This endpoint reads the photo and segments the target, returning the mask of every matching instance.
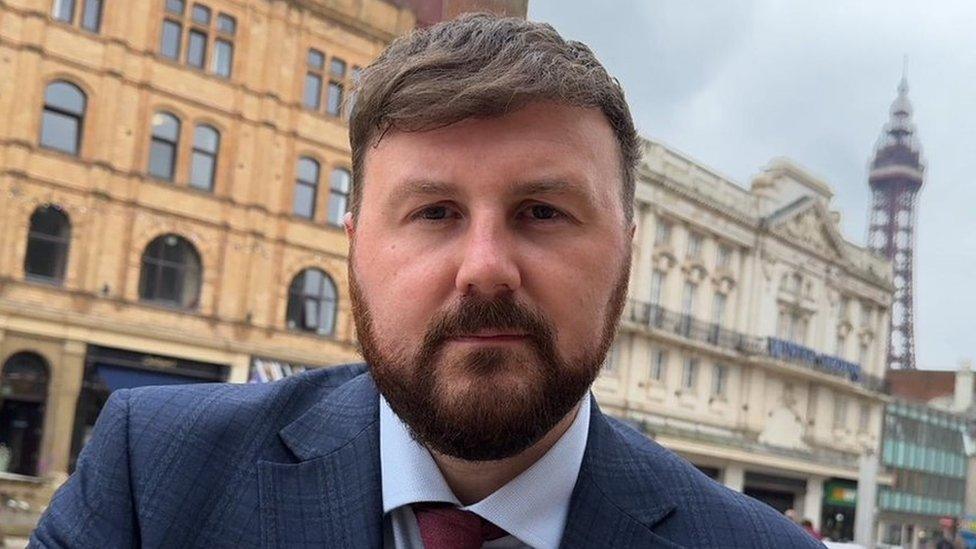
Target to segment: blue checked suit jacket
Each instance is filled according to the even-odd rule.
[[[135,547],[168,548],[206,547],[327,548],[382,547],[383,539],[377,389],[362,364],[333,369],[317,370],[274,383],[243,385],[224,384],[154,387],[115,391],[106,405],[73,474],[55,496],[30,541],[31,547],[112,548]],[[594,403],[585,455],[572,498],[562,545],[566,547],[817,547],[822,546],[769,507],[713,482],[684,460],[619,422],[602,414]]]

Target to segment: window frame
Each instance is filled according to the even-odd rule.
[[[203,275],[204,269],[201,255],[190,240],[176,233],[167,233],[158,236],[148,242],[143,250],[140,260],[140,272],[138,294],[141,302],[165,306],[171,308],[190,311],[197,310],[200,305],[203,286]],[[185,291],[188,276],[196,276],[196,288],[191,299],[178,301],[167,297],[160,297],[158,288],[165,286],[161,283],[164,274],[167,269],[175,270],[180,275],[175,279],[178,286],[178,292],[182,295]],[[149,257],[150,249],[158,242],[165,247],[169,238],[176,238],[176,244],[184,244],[183,252],[189,252],[188,256],[195,264],[182,263],[164,258],[162,252],[159,257]],[[148,295],[148,278],[153,275],[157,295]]]
[[[170,10],[169,2],[164,3],[162,14],[163,23],[160,28],[159,53],[161,57],[189,68],[227,80],[232,80],[234,72],[235,51],[238,21],[237,16],[206,3],[178,0],[183,11]],[[175,55],[168,55],[163,49],[167,22],[178,29]],[[208,16],[205,23],[196,17],[198,10],[207,10]],[[231,24],[230,28],[223,28],[228,20]],[[226,56],[226,63],[219,62]],[[193,44],[199,44],[199,50]],[[198,37],[202,37],[201,44]],[[221,68],[226,66],[226,71]]]
[[[220,147],[222,138],[221,133],[218,128],[202,121],[194,126],[194,137],[190,153],[190,171],[188,179],[188,186],[195,189],[209,193],[213,193],[216,187],[220,155]],[[195,180],[197,172],[197,165],[196,161],[198,156],[208,159],[210,166],[206,187],[198,185]],[[213,132],[214,146],[212,152],[200,146],[199,131],[208,131]]]
[[[42,148],[73,156],[80,157],[82,153],[85,117],[87,116],[88,96],[80,86],[70,80],[60,79],[55,79],[46,84],[42,98],[41,121],[38,142]],[[67,150],[50,143],[45,143],[45,128],[49,113],[53,116],[65,118],[71,118],[75,125],[75,133],[73,141],[73,150]],[[63,106],[55,106],[48,102],[48,93],[51,87],[60,84],[73,88],[79,94],[81,103],[80,112],[74,112]]]
[[[177,179],[179,165],[180,145],[182,138],[183,124],[181,118],[173,112],[165,110],[158,110],[153,113],[152,117],[161,116],[166,116],[171,118],[175,121],[176,127],[176,137],[171,141],[166,137],[157,135],[156,127],[151,118],[150,127],[150,139],[148,159],[146,170],[147,175],[157,180],[174,183]],[[153,162],[155,147],[156,144],[162,144],[172,148],[170,168],[170,172],[169,177],[153,173]]]
[[[724,399],[727,397],[728,386],[729,368],[725,364],[719,363],[713,364],[712,379],[711,395],[713,398]]]
[[[327,214],[327,223],[333,226],[340,227],[343,225],[343,221],[345,214],[348,210],[352,187],[352,176],[351,171],[343,167],[335,167],[330,174],[330,181]],[[333,219],[333,202],[342,200],[343,208],[337,219]],[[345,178],[346,190],[337,189],[337,175],[344,174]]]
[[[696,357],[687,357],[684,363],[682,371],[681,387],[682,391],[691,392],[696,392],[698,383],[698,373],[700,360]]]
[[[314,221],[317,210],[318,192],[321,182],[322,164],[312,156],[304,155],[298,158],[295,165],[295,173],[292,200],[292,215],[307,220]],[[296,202],[298,199],[298,187],[305,187],[310,189],[311,197],[310,202],[310,210],[308,215],[299,212]],[[310,162],[315,168],[315,181],[308,181],[303,179],[301,165],[303,161]]]
[[[337,332],[338,324],[339,298],[338,288],[333,278],[323,269],[316,267],[308,267],[301,270],[292,278],[287,291],[287,300],[285,312],[285,326],[290,330],[312,334],[317,336],[334,338]],[[315,310],[318,311],[317,321],[324,321],[326,326],[311,326],[307,323],[309,300],[314,301]],[[306,277],[312,274],[320,275],[318,293],[308,293],[304,290],[307,286]],[[298,316],[293,319],[293,314]]]
[[[29,219],[27,241],[23,265],[25,279],[52,284],[59,286],[63,285],[66,277],[70,251],[72,228],[70,217],[63,209],[56,205],[49,205],[36,208],[32,213]],[[30,272],[28,268],[31,256],[32,244],[40,241],[54,246],[58,252],[55,264],[55,274],[51,276]],[[38,216],[50,212],[58,216],[60,234],[56,235],[40,232],[36,227]]]

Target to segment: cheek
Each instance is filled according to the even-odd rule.
[[[402,350],[409,350],[419,344],[430,318],[442,308],[453,287],[453,280],[443,262],[422,254],[409,253],[392,245],[382,249],[357,248],[355,262],[359,282],[373,318],[374,330],[383,343]]]
[[[563,352],[571,355],[577,353],[579,349],[588,348],[601,339],[608,305],[619,274],[616,270],[607,270],[608,261],[605,255],[594,259],[593,254],[578,254],[573,261],[564,256],[559,262],[551,262],[533,273],[531,286],[525,288],[554,324],[558,332],[558,345]]]

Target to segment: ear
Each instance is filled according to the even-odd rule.
[[[355,232],[355,220],[351,212],[346,212],[343,217],[343,226],[348,239],[351,241],[353,239]]]

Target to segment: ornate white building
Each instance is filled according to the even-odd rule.
[[[595,391],[603,409],[630,421],[665,446],[677,451],[715,479],[783,510],[792,508],[836,539],[851,537],[859,455],[878,451],[884,402],[883,381],[889,310],[893,290],[890,264],[844,238],[839,231],[839,214],[830,209],[832,192],[826,184],[787,159],[775,159],[755,178],[749,191],[664,145],[647,140],[637,188],[636,237],[628,303],[618,337]]]

